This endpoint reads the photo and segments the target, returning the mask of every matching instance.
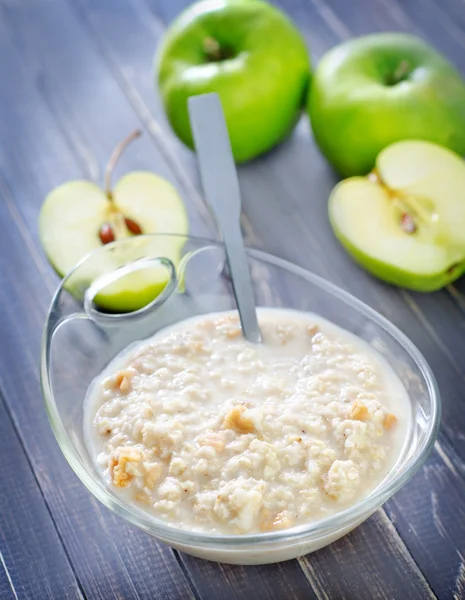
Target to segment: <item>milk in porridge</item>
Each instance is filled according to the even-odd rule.
[[[410,417],[410,403],[403,385],[385,361],[365,342],[315,315],[288,310],[258,308],[263,344],[252,345],[243,338],[237,313],[216,313],[191,319],[164,330],[119,355],[92,384],[85,402],[84,428],[89,450],[107,483],[128,502],[134,503],[157,518],[180,528],[207,533],[242,534],[275,531],[318,520],[342,510],[366,496],[383,480],[401,453]]]

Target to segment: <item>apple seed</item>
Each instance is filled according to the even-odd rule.
[[[401,227],[404,232],[410,234],[414,234],[417,229],[416,225],[411,215],[407,213],[402,213],[400,221]]]
[[[100,239],[103,244],[107,244],[113,242],[115,239],[115,237],[112,226],[108,223],[103,223],[100,228],[99,231],[99,235]]]
[[[133,220],[125,216],[124,221],[127,228],[131,233],[135,235],[139,235],[142,234],[142,230],[140,226]]]

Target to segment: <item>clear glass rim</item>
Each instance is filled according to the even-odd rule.
[[[268,545],[274,542],[291,543],[301,540],[316,539],[358,523],[382,505],[406,483],[423,464],[434,446],[439,428],[441,415],[441,404],[439,390],[434,376],[425,358],[407,336],[386,318],[357,298],[336,285],[291,262],[260,250],[247,247],[247,252],[251,257],[292,273],[350,304],[385,331],[398,342],[416,363],[424,378],[431,401],[431,417],[428,421],[423,442],[405,462],[401,464],[394,475],[389,474],[386,479],[365,498],[346,509],[320,520],[281,531],[239,535],[225,535],[209,534],[181,529],[157,519],[142,511],[137,510],[108,492],[103,481],[97,481],[76,451],[61,420],[53,395],[49,369],[51,341],[56,327],[50,329],[51,310],[69,278],[86,262],[103,249],[98,249],[84,257],[61,282],[52,299],[44,327],[41,350],[40,377],[42,393],[51,428],[62,452],[73,470],[92,494],[105,506],[134,525],[164,541],[196,547],[237,548],[252,545]],[[202,244],[225,248],[221,242],[196,236],[173,234],[149,234],[141,237],[152,238],[169,237],[180,238]],[[109,244],[105,248],[122,243],[123,239]]]

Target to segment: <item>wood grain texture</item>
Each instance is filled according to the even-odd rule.
[[[453,598],[457,600],[462,598],[465,580],[465,540],[463,526],[465,519],[465,491],[462,478],[456,473],[452,465],[448,465],[441,450],[432,455],[423,468],[414,478],[409,486],[402,489],[387,505],[387,512],[397,529],[403,533],[410,552],[419,566],[426,574],[432,588],[439,598]],[[448,501],[443,501],[446,496]]]
[[[0,114],[9,117],[0,121],[0,223],[6,226],[0,240],[0,256],[10,257],[0,263],[0,333],[0,385],[31,464],[23,479],[37,481],[36,490],[50,514],[36,534],[45,535],[52,516],[58,535],[50,560],[68,555],[83,594],[89,598],[265,598],[397,598],[464,598],[465,480],[465,417],[463,393],[464,370],[462,334],[465,322],[459,300],[465,288],[459,282],[456,295],[444,292],[426,296],[400,292],[373,279],[350,262],[333,238],[326,217],[326,198],[336,178],[313,145],[307,121],[303,119],[292,138],[274,152],[239,169],[244,198],[243,230],[249,243],[294,261],[345,287],[391,319],[413,339],[434,367],[445,401],[443,430],[437,449],[423,470],[382,510],[346,538],[306,558],[280,565],[252,568],[222,566],[173,553],[101,508],[73,475],[55,444],[39,399],[37,364],[42,323],[50,295],[57,282],[39,247],[36,226],[40,203],[51,187],[67,179],[86,177],[96,180],[114,144],[135,126],[143,125],[147,135],[129,150],[117,173],[136,168],[155,170],[175,183],[187,203],[193,234],[215,233],[203,203],[194,157],[171,133],[153,86],[152,54],[167,22],[188,3],[184,0],[69,0],[60,3],[0,2]],[[312,51],[314,63],[334,44],[353,35],[392,28],[412,31],[432,41],[463,70],[461,0],[425,0],[427,7],[417,19],[421,0],[283,0],[279,3],[298,23]],[[0,572],[0,598],[16,597],[8,579],[10,557]],[[31,586],[28,570],[12,572]],[[20,553],[20,547],[9,539],[6,549]],[[40,592],[33,598],[62,597]]]
[[[409,333],[423,350],[427,349],[428,359],[439,368],[441,386],[447,390],[450,429],[455,436],[461,435],[456,425],[456,418],[461,418],[460,389],[457,385],[457,371],[448,353],[439,351],[435,329],[429,331],[424,326],[425,317],[415,311],[415,304],[406,305],[405,298],[394,289],[374,281],[367,275],[357,269],[336,245],[328,248],[328,241],[333,238],[326,222],[325,200],[335,180],[334,176],[322,161],[314,147],[309,144],[308,126],[303,122],[292,140],[270,155],[242,168],[240,172],[244,196],[246,232],[251,243],[285,256],[341,284],[366,300]],[[113,63],[122,64],[125,59],[138,64],[143,60],[140,49],[144,46],[142,35],[138,39],[138,47],[126,43],[122,49],[116,38],[128,40],[127,31],[104,25],[112,18],[103,8],[93,12],[93,24],[101,33],[102,44],[108,39]],[[286,1],[285,6],[295,16],[306,35],[312,49],[317,39],[317,47],[324,47],[324,39],[331,37],[328,26],[322,35],[322,28],[314,26],[315,22],[321,25],[317,17],[329,19],[332,28],[336,22],[330,6],[323,10],[320,3],[318,12],[309,10],[308,3],[293,2],[291,8]],[[455,318],[449,321],[451,327],[461,320],[446,293],[433,296],[437,309],[439,297],[446,313],[450,311]],[[192,172],[192,156],[179,145],[178,152],[188,173]],[[160,20],[172,9],[152,1],[152,9]],[[132,71],[130,80],[131,84],[141,90],[137,72]],[[270,235],[278,221],[281,233],[279,237]],[[163,139],[176,147],[177,141],[171,141],[168,128]],[[151,97],[152,91],[142,88],[142,99]],[[255,198],[266,198],[267,210],[264,215],[263,204]],[[156,112],[155,119],[164,126],[163,115]],[[446,511],[453,511],[454,505],[444,500]],[[303,256],[302,240],[310,251]],[[134,21],[132,17],[123,21],[127,27]],[[156,19],[154,33],[158,32],[160,24]],[[340,35],[343,27],[336,25],[336,30]],[[313,190],[309,198],[305,190]],[[423,520],[423,527],[430,525]],[[295,6],[298,12],[293,13]]]
[[[322,165],[313,147],[308,150],[308,128],[303,123],[295,136],[284,147],[264,158],[240,169],[241,182],[244,193],[246,235],[252,244],[264,247],[278,253],[289,257],[317,271],[321,266],[323,244],[331,236],[328,226],[321,235],[321,245],[315,239],[315,231],[306,225],[308,218],[308,199],[302,196],[304,190],[313,189],[321,206],[334,182],[334,175],[324,166],[315,183],[315,173],[306,167],[310,164]],[[118,69],[127,87],[132,86],[140,91],[140,107],[153,101],[152,83],[148,84],[143,79],[144,68],[128,70],[123,67],[125,63],[142,65],[148,61],[145,51],[149,39],[160,34],[162,30],[161,19],[174,13],[173,6],[151,2],[155,17],[150,19],[142,3],[136,3],[136,9],[125,19],[115,19],[104,3],[92,3],[92,11],[89,4],[82,3],[81,15],[98,34],[105,53],[114,68]],[[162,128],[162,133],[157,136],[158,143],[168,145],[174,149],[188,177],[192,178],[193,184],[198,185],[192,154],[172,138],[157,100],[154,112],[154,120],[157,126]],[[316,259],[310,262],[306,255],[302,261],[301,247],[303,238]],[[286,180],[293,180],[297,173],[309,173],[304,181],[300,180],[292,190]],[[327,267],[319,271],[334,280],[334,269],[329,255]],[[346,274],[343,284],[352,278],[355,269],[344,265],[340,271]],[[320,228],[325,219],[325,213],[314,215],[314,221]],[[273,215],[268,219],[263,214],[263,201],[258,203],[257,199],[267,198],[267,214]],[[270,236],[278,221],[280,225],[281,237]],[[398,297],[397,302],[407,314],[406,320],[412,320],[410,311],[406,311],[402,299]],[[136,42],[130,31],[136,18],[138,34]],[[124,9],[121,3],[116,3],[116,13],[122,16]],[[369,286],[370,278],[361,273],[366,279],[365,287]],[[286,164],[281,164],[286,153],[288,157]],[[298,20],[305,30],[306,21]],[[412,328],[419,328],[415,319]],[[323,38],[319,47],[325,47]],[[181,8],[181,3],[177,3],[176,9]],[[397,306],[390,311],[396,313]],[[283,198],[289,199],[285,204]],[[288,197],[294,193],[296,197]],[[315,36],[311,38],[313,44]]]
[[[8,215],[6,203],[0,204],[0,222],[7,222],[8,216],[11,223],[0,242],[0,255],[8,252],[9,260],[2,270],[2,275],[11,285],[1,287],[0,302],[3,308],[0,315],[0,327],[3,347],[9,350],[2,354],[0,383],[43,494],[85,595],[90,598],[114,599],[121,598],[194,598],[191,589],[172,552],[123,522],[98,504],[75,477],[59,451],[47,421],[40,396],[37,363],[40,347],[41,330],[49,297],[49,291],[32,255],[24,251],[25,239],[21,237],[26,228],[19,229],[16,222]],[[16,299],[14,305],[7,299],[13,295]]]
[[[0,551],[0,597],[5,600],[19,600],[11,580],[9,572],[5,564],[3,557]]]
[[[222,598],[229,600],[241,600],[245,598],[252,598],[259,600],[278,600],[282,599],[291,600],[316,600],[319,596],[313,589],[313,581],[305,576],[297,561],[290,561],[277,564],[250,567],[224,565],[202,560],[186,555],[181,555],[181,559],[202,599],[211,600]]]
[[[24,32],[21,22],[22,14],[16,5],[14,14],[3,15],[2,24],[9,23],[10,36],[1,36],[2,54],[9,57],[8,65],[2,62],[2,68],[8,71],[9,86],[4,89],[0,99],[1,112],[9,116],[8,124],[2,119],[2,140],[10,139],[10,145],[2,145],[0,193],[2,197],[0,222],[7,224],[1,242],[1,255],[10,257],[2,265],[1,315],[2,353],[1,384],[44,495],[86,595],[91,598],[191,598],[193,593],[172,552],[136,530],[130,528],[96,503],[77,480],[60,454],[48,425],[40,397],[37,368],[42,327],[50,297],[57,281],[38,248],[36,227],[38,210],[45,194],[60,181],[88,175],[91,170],[84,165],[97,163],[91,159],[78,161],[75,151],[85,135],[95,135],[93,147],[105,152],[96,139],[100,131],[97,123],[82,126],[79,117],[87,124],[87,117],[70,112],[66,118],[67,100],[58,96],[66,131],[62,132],[55,119],[61,117],[43,100],[41,72],[54,72],[43,57],[32,48],[26,51],[16,28]],[[94,86],[92,98],[99,113],[97,91]],[[156,154],[156,148],[145,147],[146,156]],[[115,140],[111,135],[106,147],[108,154]],[[162,171],[164,162],[160,158],[156,164]],[[86,149],[80,156],[93,157]],[[115,96],[119,92],[117,87],[109,91]],[[137,161],[148,167],[148,159]],[[120,106],[120,115],[126,113]]]
[[[46,23],[60,21],[61,29],[55,47],[51,37],[53,32],[50,26],[47,48],[35,49],[34,42],[37,35],[29,22],[30,18],[36,19],[36,15],[16,10],[7,12],[6,18],[13,24],[14,32],[31,33],[25,41],[41,64],[44,72],[52,74],[37,78],[39,95],[35,89],[28,90],[28,97],[48,108],[54,119],[45,110],[39,126],[56,132],[55,120],[61,123],[60,132],[70,148],[61,142],[60,155],[75,158],[85,175],[92,178],[97,172],[96,166],[109,154],[112,142],[105,134],[117,120],[120,127],[125,110],[122,94],[107,81],[101,94],[104,101],[110,91],[115,111],[106,111],[106,119],[101,119],[102,107],[96,102],[99,97],[98,82],[93,85],[92,70],[86,70],[86,84],[79,84],[79,78],[64,92],[55,82],[54,77],[66,77],[66,68],[78,62],[77,46],[91,45],[80,25],[66,8],[57,7],[57,13],[52,20],[49,13],[44,18]],[[55,506],[61,502],[54,498],[50,501],[54,511],[60,513],[57,517],[58,526],[64,528],[63,539],[73,559],[79,563],[78,571],[86,591],[92,595],[101,594],[105,599],[111,594],[125,593],[129,597],[145,597],[151,586],[160,586],[172,559],[171,551],[163,548],[152,553],[148,550],[153,543],[145,536],[123,525],[115,518],[98,509],[99,543],[95,543],[95,554],[84,558],[85,545],[88,541],[89,530],[84,529],[93,523],[94,502],[92,508],[87,508],[82,498],[85,494],[77,482],[79,489],[74,504],[79,510],[76,516],[83,537],[79,540],[69,538],[69,529],[72,515],[67,515],[67,522],[63,522],[63,506]],[[53,275],[39,254],[35,227],[37,212],[28,213],[24,208],[31,208],[31,203],[21,201],[21,194],[31,194],[34,186],[43,186],[43,191],[36,201],[34,208],[38,212],[41,198],[54,183],[53,178],[40,172],[18,173],[19,166],[11,161],[6,163],[4,189],[7,209],[25,238],[15,244],[19,254],[24,245],[34,254],[37,268],[42,272],[50,290],[54,288]],[[134,159],[130,152],[124,161],[126,169],[136,164],[139,168],[153,168],[172,179],[172,175],[148,138],[144,151]],[[294,587],[303,591],[299,597],[306,598],[310,587],[298,566],[280,568],[280,579],[274,582],[281,589]],[[243,588],[268,590],[274,581],[265,582],[259,572],[251,568],[243,575]],[[36,318],[25,323],[27,330],[39,333],[49,295],[41,291],[34,291],[40,298],[46,298],[40,310],[36,310]],[[99,563],[103,573],[110,578],[114,570],[124,566],[114,589],[104,586],[112,584],[97,581],[92,567]],[[29,130],[24,133],[21,150],[28,153],[30,162],[35,164],[34,137],[40,137],[37,132]],[[102,547],[111,535],[111,546],[118,545],[113,567],[104,564],[108,554]],[[81,105],[75,106],[72,95],[80,95],[79,85],[92,90],[92,101],[83,100]],[[206,227],[197,212],[191,215],[191,227],[196,234],[204,234]],[[14,370],[8,372],[4,386],[9,390],[16,386],[19,373]],[[72,177],[71,172],[77,165],[62,165],[58,174],[63,178]],[[16,189],[14,198],[9,187],[11,182],[24,177],[21,193]],[[94,68],[103,71],[102,58],[96,54],[92,61]],[[12,331],[20,327],[18,322],[5,324],[5,330]],[[19,364],[24,365],[27,349],[17,349],[23,354]],[[87,151],[78,150],[90,144],[96,156]],[[153,554],[159,553],[163,556],[164,564],[154,558]],[[11,279],[17,266],[12,266],[6,277]],[[38,353],[38,345],[36,340],[33,347],[33,354]],[[8,106],[9,113],[15,115],[15,106]],[[176,563],[174,570],[177,577],[180,571]],[[149,574],[137,572],[138,569],[149,570]],[[134,547],[134,540],[139,540],[140,547]],[[154,154],[156,161],[145,158]],[[183,184],[174,178],[178,188]],[[131,112],[127,119],[135,120]],[[46,472],[40,472],[41,477],[46,477]],[[11,240],[5,240],[5,249]],[[25,307],[31,299],[25,298]],[[43,424],[50,438],[48,427]],[[168,586],[161,597],[168,593]],[[289,568],[289,573],[286,580],[285,574]],[[196,206],[193,201],[188,206]],[[116,534],[109,533],[117,529]],[[73,477],[69,472],[67,478]],[[107,78],[112,81],[111,74]],[[27,274],[33,279],[32,273]],[[103,145],[107,148],[106,154]]]
[[[83,597],[74,573],[56,530],[54,522],[50,514],[25,453],[3,401],[0,395],[0,455],[2,459],[2,467],[0,493],[0,598],[17,600],[41,598],[53,600],[57,598],[82,600]]]
[[[304,572],[308,574],[316,589],[319,597],[330,600],[333,598],[365,600],[378,599],[416,598],[424,600],[436,597],[416,566],[411,560],[408,549],[399,541],[393,526],[383,511],[379,511],[359,528],[334,544],[299,560]],[[380,560],[384,552],[389,558],[384,564],[384,570]]]
[[[95,506],[87,507],[83,498],[86,494],[78,483],[74,482],[80,493],[73,489],[75,507],[79,509],[77,516],[72,509],[69,514],[64,515],[64,506],[70,501],[67,497],[49,500],[56,515],[58,526],[64,529],[63,538],[74,560],[79,564],[78,571],[86,591],[90,596],[107,598],[123,594],[127,597],[144,597],[152,592],[154,598],[156,590],[170,574],[169,565],[163,564],[153,556],[149,549],[152,543],[147,537],[123,526],[116,518],[108,516],[105,511],[97,510],[98,523],[94,523]],[[21,202],[21,196],[34,193],[33,187],[44,185],[43,196],[46,192],[46,188],[54,184],[53,179],[42,173],[17,173],[18,166],[8,161],[5,170],[9,178],[3,184],[4,197],[10,214],[4,213],[4,220],[13,218],[16,225],[24,237],[12,244],[19,254],[25,245],[35,257],[35,263],[48,285],[50,291],[54,286],[53,277],[49,268],[45,266],[36,246],[36,234],[33,229],[37,215],[23,210],[32,206]],[[40,93],[49,101],[54,93],[54,102],[46,103],[52,108],[56,119],[61,120],[66,124],[67,130],[63,136],[73,152],[69,151],[60,139],[61,146],[59,153],[61,157],[68,156],[75,157],[76,148],[82,148],[82,143],[75,142],[89,133],[84,125],[82,134],[79,116],[68,112],[67,98],[59,96],[57,92],[44,86],[44,77],[38,79]],[[45,139],[43,135],[46,129],[56,134],[56,125],[45,110],[39,122],[44,131],[29,131],[23,135],[21,150],[28,153],[30,163],[37,163],[35,151],[34,138],[41,141],[43,157]],[[34,289],[33,296],[24,298],[24,309],[31,303],[34,296],[46,299],[40,308],[36,306],[32,315],[29,309],[30,318],[25,323],[28,332],[36,332],[31,354],[38,353],[38,336],[49,294],[39,285],[39,289]],[[306,591],[299,597],[306,597],[309,587],[298,566],[292,569],[292,580],[289,576],[286,586],[286,578],[282,575],[287,571],[285,567],[280,569],[280,585],[288,588],[294,586]],[[89,160],[89,153],[80,151],[81,168],[87,176],[92,176],[96,165],[101,158]],[[19,384],[20,373],[9,370],[4,386],[7,390],[19,388],[15,391],[20,394],[24,391]],[[247,589],[255,589],[263,583],[258,575],[251,569],[243,577]],[[98,134],[104,132],[109,123],[103,123],[101,130],[95,121],[90,135],[95,135],[92,148],[100,149],[97,139],[101,140]],[[20,177],[24,178],[23,189],[13,197],[9,189],[9,183]],[[84,555],[90,529],[85,528],[91,528],[97,538],[102,538],[97,542],[93,539],[94,551]],[[113,565],[106,563],[108,559],[108,550],[103,547],[112,537],[110,548],[117,545],[119,550],[114,551]],[[71,172],[77,166],[62,166],[58,172],[61,177],[72,177]],[[25,365],[31,357],[30,349],[24,347],[18,364]],[[11,333],[12,339],[15,331],[20,329],[19,320],[12,323],[5,323],[4,328]],[[175,587],[167,586],[159,597],[175,597]],[[33,269],[25,270],[19,267],[31,281],[37,280],[40,284],[41,277],[33,274]],[[55,71],[45,62],[43,68],[55,73],[59,65],[53,55],[50,59]],[[81,539],[69,538],[71,523],[74,530],[79,529],[82,535]],[[27,96],[41,106],[40,99],[34,89],[28,91]],[[15,21],[19,30],[23,29],[21,25],[21,15],[8,15],[10,21]],[[12,259],[11,270],[6,275],[6,279],[13,279],[15,270],[19,265]],[[195,228],[195,215],[191,219],[196,233],[203,233],[200,225]],[[38,427],[45,430],[49,438],[52,437],[45,422]],[[169,550],[163,549],[166,564],[171,554]],[[62,18],[63,34],[66,38],[66,19]],[[38,52],[37,57],[41,62],[48,58],[48,54],[44,57]],[[8,106],[9,113],[15,115],[15,106]],[[32,387],[37,386],[36,375],[34,371]],[[41,198],[39,195],[34,208],[38,209]],[[101,581],[95,576],[100,570],[103,576]],[[161,164],[160,160],[154,164],[159,172]],[[11,125],[20,125],[20,116]],[[47,476],[46,472],[40,471],[41,480]],[[15,396],[8,394],[9,399],[15,403]],[[96,119],[102,109],[97,108],[95,113]],[[15,239],[19,232],[15,229],[12,234]],[[4,249],[10,244],[10,240],[6,239]],[[188,597],[188,593],[185,589],[181,596]],[[142,160],[135,160],[140,169]],[[37,455],[35,448],[31,446],[30,451]],[[77,528],[73,518],[80,520]],[[72,478],[71,473],[66,473],[66,479]],[[77,39],[75,35],[69,35],[68,39]],[[122,111],[120,107],[115,114],[119,116]],[[61,39],[63,55],[65,45]],[[52,87],[52,80],[48,80],[48,85]],[[87,156],[86,160],[82,161],[82,156]],[[77,90],[68,90],[69,94]],[[111,577],[117,579],[113,583]],[[46,488],[49,482],[44,482]],[[132,159],[129,155],[130,165]]]

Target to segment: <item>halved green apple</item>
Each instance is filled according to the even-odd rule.
[[[39,218],[39,235],[47,257],[60,276],[64,276],[86,255],[108,243],[136,235],[152,233],[165,233],[188,234],[188,219],[184,205],[175,188],[166,180],[152,172],[132,172],[121,178],[111,190],[111,173],[116,162],[127,144],[140,134],[134,131],[116,150],[110,159],[106,174],[106,190],[101,189],[97,184],[87,181],[74,181],[63,184],[52,191],[44,201]],[[167,283],[167,269],[155,267],[127,275],[96,295],[96,302],[107,310],[122,312],[137,310],[155,298]],[[157,255],[169,258],[176,266],[180,259],[184,238],[168,236],[160,239],[156,249]],[[112,258],[110,254],[94,269],[91,265],[84,271],[86,282],[90,283],[96,275],[101,274],[103,267],[112,270]]]
[[[366,177],[353,177],[343,181],[334,188],[329,200],[329,218],[336,236],[351,255],[364,267],[379,278],[394,284],[418,291],[432,291],[440,288],[459,277],[465,270],[465,162],[454,152],[429,142],[410,140],[396,143],[383,150],[377,157],[375,169]]]

